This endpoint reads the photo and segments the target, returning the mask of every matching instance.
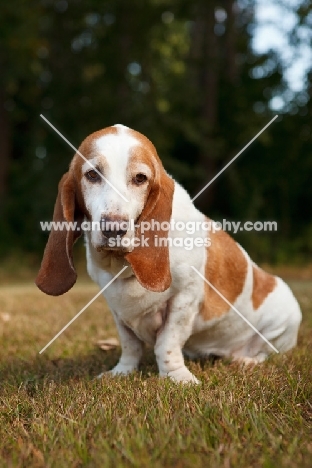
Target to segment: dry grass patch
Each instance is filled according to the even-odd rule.
[[[113,321],[103,298],[99,298],[41,356],[37,353],[90,299],[99,290],[91,283],[80,283],[66,295],[56,298],[48,297],[29,284],[0,287],[0,327],[1,349],[0,376],[0,466],[9,467],[151,467],[266,467],[310,467],[312,456],[312,399],[310,343],[312,338],[312,294],[311,281],[298,281],[291,284],[300,301],[304,312],[304,322],[301,329],[299,346],[286,356],[275,356],[264,364],[253,369],[242,369],[236,365],[221,361],[188,362],[189,367],[202,382],[201,386],[182,386],[158,377],[153,351],[147,350],[139,373],[123,378],[95,380],[96,374],[115,365],[120,352],[119,348],[103,351],[95,346],[96,341],[117,335]]]

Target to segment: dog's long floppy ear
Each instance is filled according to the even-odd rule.
[[[81,234],[80,226],[83,219],[83,214],[76,208],[74,179],[68,171],[59,182],[58,193],[54,209],[53,222],[64,222],[72,223],[77,222],[75,230],[68,230],[64,228],[63,230],[55,230],[52,227],[44,253],[43,258],[39,272],[35,282],[39,289],[45,293],[50,295],[57,296],[65,293],[75,284],[77,277],[76,271],[73,262],[73,245],[75,241]]]
[[[169,288],[171,281],[169,254],[168,245],[157,246],[157,240],[164,237],[166,243],[169,230],[154,230],[150,229],[142,233],[136,233],[140,240],[142,234],[148,241],[148,246],[141,245],[126,255],[127,262],[129,262],[136,277],[139,282],[145,289],[156,292],[162,292]],[[174,189],[174,181],[167,174],[160,163],[157,169],[157,173],[144,208],[138,220],[138,224],[144,221],[150,223],[154,220],[159,223],[165,222],[170,223],[172,208],[172,204]]]

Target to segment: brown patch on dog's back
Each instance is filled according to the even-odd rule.
[[[253,286],[252,301],[254,309],[258,309],[270,292],[272,292],[276,284],[276,278],[253,264]]]
[[[233,304],[242,291],[245,283],[247,272],[247,261],[242,251],[236,242],[224,231],[219,231],[210,235],[211,241],[211,245],[207,250],[207,259],[205,271],[205,276],[210,283],[232,304]],[[221,316],[229,311],[230,307],[206,282],[204,300],[201,310],[201,315],[204,320],[208,320]]]

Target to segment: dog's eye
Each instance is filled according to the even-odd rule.
[[[142,173],[138,173],[138,175],[137,173],[133,179],[133,181],[136,185],[140,185],[147,181],[147,179],[146,175]]]
[[[90,180],[92,182],[96,182],[100,180],[101,178],[99,174],[94,170],[89,170],[91,171],[88,171],[85,175],[89,181]]]

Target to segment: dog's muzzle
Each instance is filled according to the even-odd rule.
[[[125,236],[130,226],[129,225],[129,221],[125,219],[112,217],[105,217],[101,218],[101,229],[103,236],[107,239],[115,238],[116,240],[119,236],[121,238]]]

